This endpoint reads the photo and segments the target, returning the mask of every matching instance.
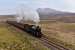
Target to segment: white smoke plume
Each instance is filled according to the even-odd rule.
[[[40,21],[40,18],[38,12],[37,11],[30,8],[24,5],[21,5],[21,6],[17,8],[16,14],[16,18],[17,22],[20,22],[21,20],[26,21],[32,21],[36,23],[37,25]]]

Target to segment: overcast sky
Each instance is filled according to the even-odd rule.
[[[46,7],[50,8],[64,11],[75,12],[75,0],[0,0],[0,14],[9,14],[13,13],[11,14],[15,13],[15,10],[18,5],[19,7],[19,5],[24,3],[25,5],[30,7],[34,9],[41,8],[48,8]]]

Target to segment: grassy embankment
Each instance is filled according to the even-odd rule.
[[[14,27],[7,24],[1,23],[0,24],[0,50],[50,50],[48,48],[44,46],[40,43],[37,41],[37,39],[29,35],[24,32],[20,31],[21,30],[17,31],[19,30],[15,28],[12,28]]]

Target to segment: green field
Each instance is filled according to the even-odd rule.
[[[45,46],[42,45],[37,38],[33,37],[30,35],[26,33],[21,31],[22,30],[19,30],[16,28],[12,26],[5,23],[0,23],[0,50],[51,50],[49,49]]]

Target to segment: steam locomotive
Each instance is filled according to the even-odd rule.
[[[16,27],[32,35],[36,37],[41,38],[42,36],[41,28],[39,26],[26,24],[18,23],[15,21],[7,21],[7,23]]]

